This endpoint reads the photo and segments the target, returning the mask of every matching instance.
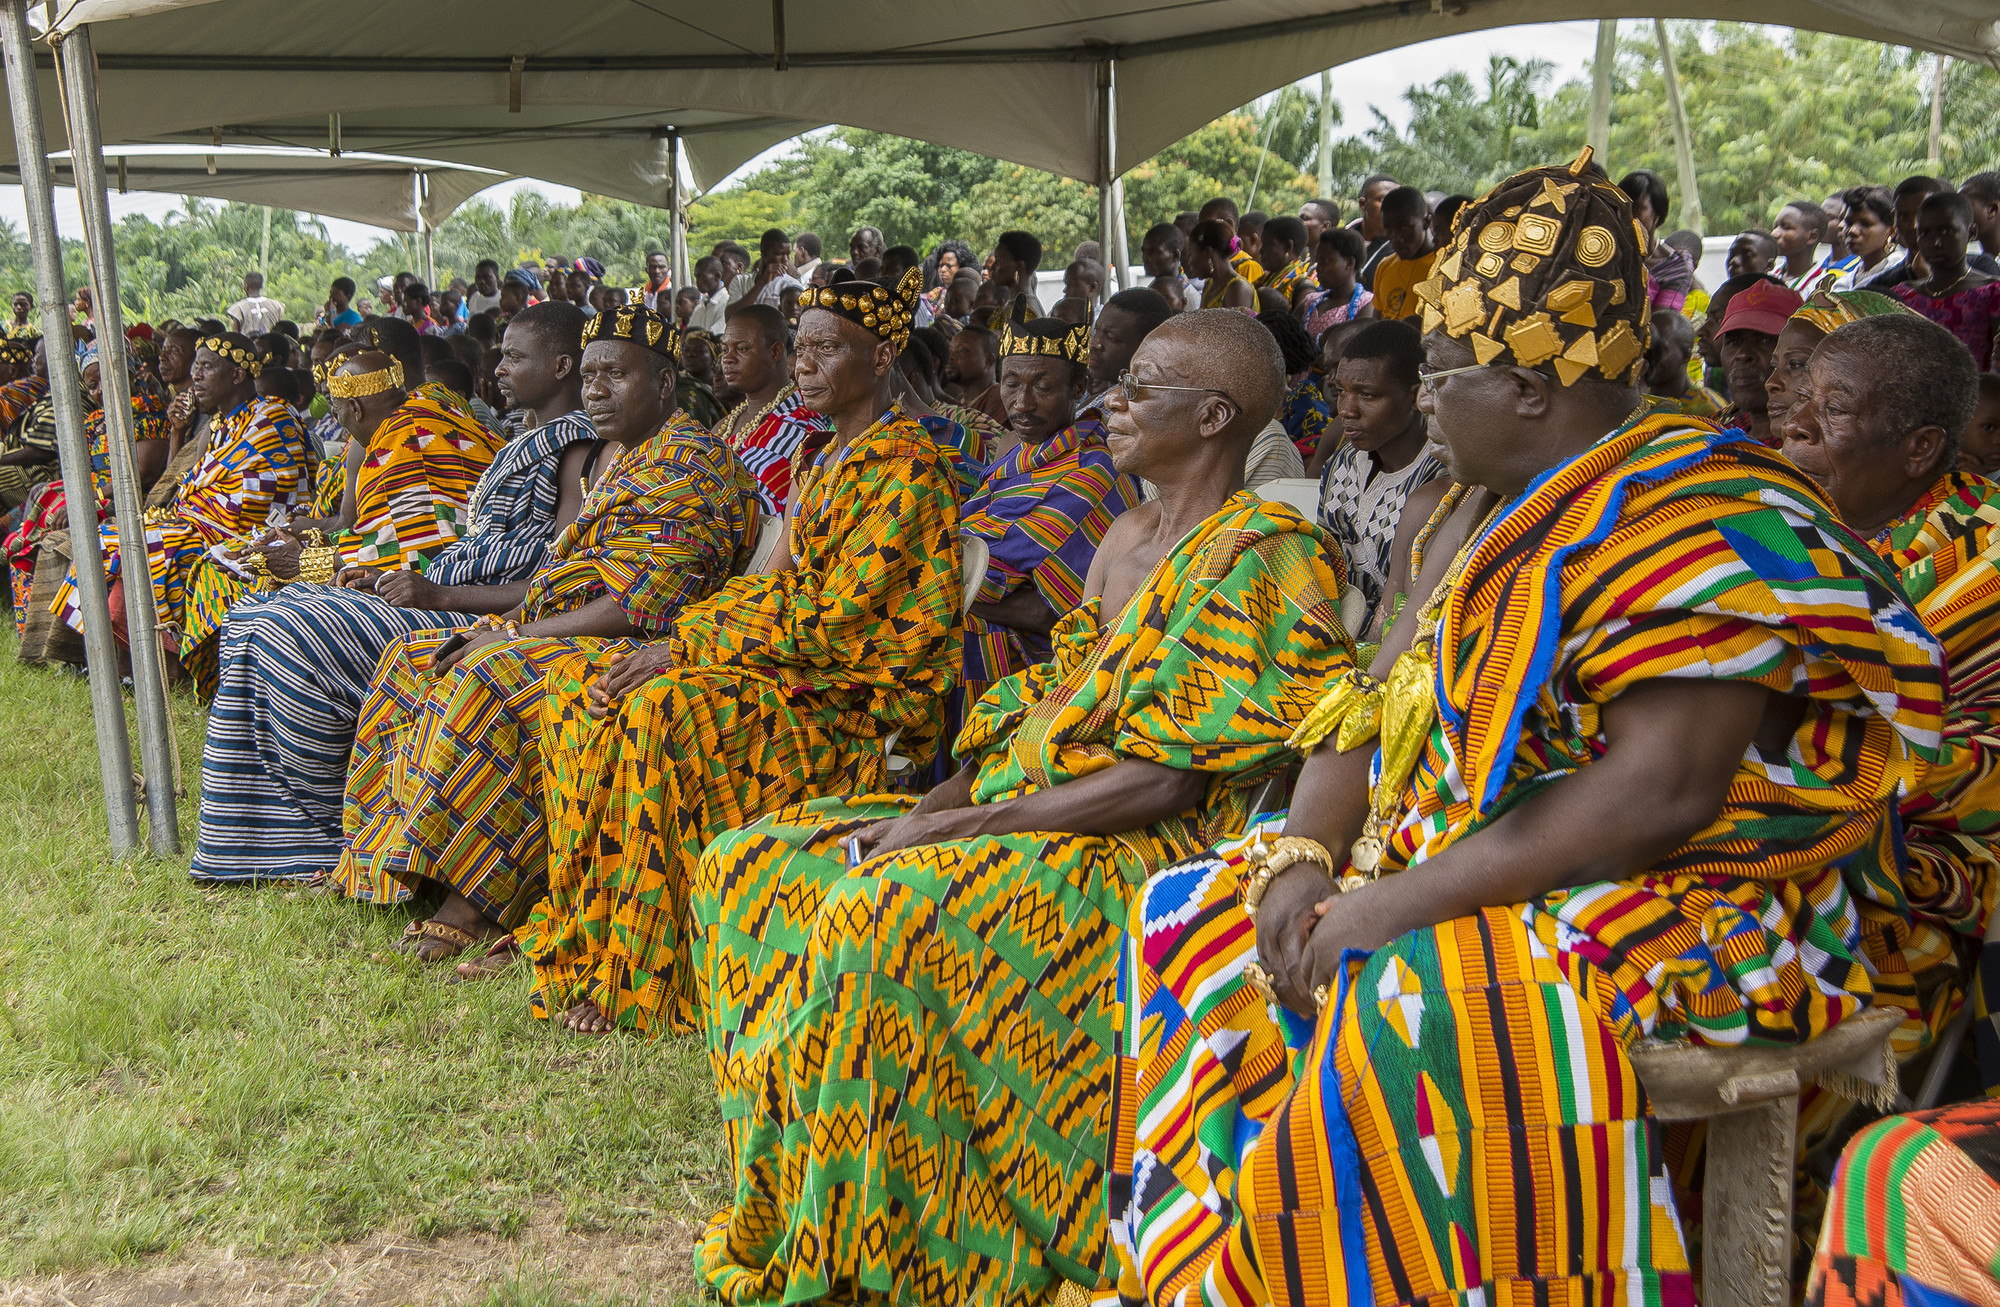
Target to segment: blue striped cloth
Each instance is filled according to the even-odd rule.
[[[343,793],[356,724],[381,654],[393,641],[415,631],[470,624],[473,613],[396,608],[365,592],[296,583],[268,595],[254,595],[232,607],[220,646],[219,687],[210,711],[203,761],[198,840],[190,875],[201,881],[304,878],[337,865],[341,851]],[[560,463],[566,448],[595,438],[587,417],[572,411],[503,447],[473,493],[470,532],[433,556],[425,575],[439,585],[491,585],[527,579],[543,562],[556,531]]]

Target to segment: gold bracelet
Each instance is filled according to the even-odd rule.
[[[1257,865],[1242,887],[1242,906],[1246,915],[1254,920],[1261,902],[1272,880],[1280,873],[1301,862],[1311,862],[1322,866],[1330,878],[1337,878],[1337,869],[1330,851],[1318,841],[1299,836],[1282,836],[1268,843],[1259,837],[1247,858]]]
[[[338,569],[340,553],[336,547],[323,545],[303,549],[301,556],[298,579],[310,583],[323,585],[330,582]]]
[[[270,588],[282,584],[269,569],[266,556],[261,551],[248,554],[244,560],[252,567],[260,588]]]

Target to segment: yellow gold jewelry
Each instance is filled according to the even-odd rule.
[[[297,578],[305,582],[324,585],[330,583],[339,566],[339,550],[333,546],[318,545],[302,549]]]
[[[240,367],[254,379],[260,374],[262,365],[253,352],[220,336],[201,337],[197,342],[197,349],[206,349],[217,355],[228,359]]]
[[[391,358],[389,368],[361,374],[328,376],[326,383],[327,393],[334,398],[361,398],[404,387],[405,377],[400,360]]]
[[[1252,961],[1245,965],[1243,973],[1245,982],[1268,1003],[1281,1006],[1281,1001],[1276,994],[1271,975],[1259,963]]]
[[[1242,885],[1242,905],[1245,915],[1254,920],[1263,897],[1273,879],[1282,872],[1301,862],[1310,862],[1321,866],[1331,878],[1337,871],[1330,851],[1320,842],[1301,836],[1283,836],[1268,842],[1260,835],[1246,855],[1253,867],[1252,874]]]

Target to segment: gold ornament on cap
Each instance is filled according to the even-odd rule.
[[[197,349],[206,349],[221,357],[227,358],[255,378],[260,374],[262,364],[251,350],[232,343],[220,336],[201,337],[197,342]]]
[[[347,399],[362,398],[404,387],[405,377],[400,360],[391,357],[388,368],[359,374],[331,375],[326,380],[327,393],[334,398]]]

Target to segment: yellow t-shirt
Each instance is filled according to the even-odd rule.
[[[1235,273],[1251,283],[1254,287],[1264,275],[1265,271],[1257,261],[1245,251],[1240,249],[1230,256],[1231,265]]]
[[[1373,295],[1378,314],[1386,319],[1409,317],[1421,311],[1421,302],[1413,295],[1413,287],[1430,276],[1438,251],[1433,251],[1413,261],[1407,261],[1392,253],[1386,256],[1376,268]]]

